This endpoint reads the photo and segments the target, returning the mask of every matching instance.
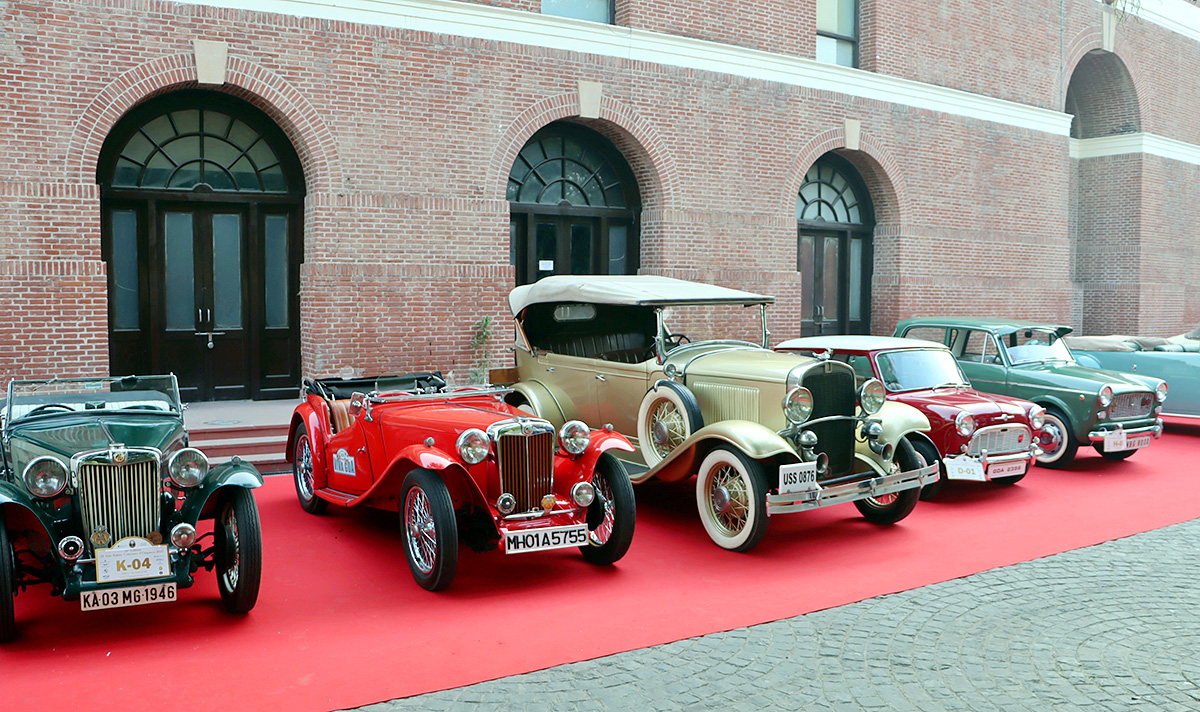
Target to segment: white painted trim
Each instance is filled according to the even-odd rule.
[[[719,73],[801,87],[1064,136],[1068,136],[1071,117],[1064,113],[972,93],[801,58],[649,31],[448,0],[174,0],[183,3],[341,21],[513,43]]]
[[[1140,5],[1134,9],[1136,16],[1142,19],[1160,26],[1194,41],[1200,42],[1200,7],[1185,0],[1140,0]]]
[[[1200,165],[1200,145],[1193,144],[1157,135],[1141,132],[1088,139],[1070,139],[1070,157],[1076,159],[1090,158],[1140,153],[1157,156],[1194,165]]]

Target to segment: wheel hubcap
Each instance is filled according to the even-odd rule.
[[[729,491],[726,487],[722,486],[714,487],[713,494],[713,505],[716,511],[720,514],[725,514],[728,510],[731,503]]]
[[[717,527],[726,536],[738,535],[746,526],[750,509],[750,490],[748,484],[736,469],[728,465],[721,465],[711,473],[711,484],[709,488],[710,515]]]
[[[686,425],[681,414],[670,401],[663,401],[655,405],[650,415],[651,434],[655,451],[661,457],[665,457],[686,439]]]
[[[414,487],[409,492],[405,504],[406,542],[413,564],[424,574],[430,573],[435,565],[437,553],[436,526],[431,513],[428,499],[420,488]]]
[[[1057,424],[1047,422],[1039,436],[1039,445],[1048,456],[1056,453],[1062,446],[1065,440],[1064,434]]]

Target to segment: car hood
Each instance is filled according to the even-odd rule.
[[[671,363],[684,372],[686,377],[705,376],[772,382],[786,382],[787,374],[795,367],[813,360],[796,354],[776,352],[758,347],[701,344],[693,348],[677,349],[667,356],[665,363]]]
[[[174,416],[148,415],[108,415],[104,416],[82,415],[64,415],[40,419],[36,422],[16,424],[11,430],[12,436],[10,446],[14,469],[19,473],[31,458],[43,455],[56,455],[68,462],[77,453],[108,448],[110,444],[108,433],[112,435],[113,440],[130,448],[151,447],[166,453],[176,449],[176,444],[186,437],[182,421]]]
[[[981,392],[965,387],[947,387],[890,394],[889,398],[935,414],[951,421],[962,411],[966,411],[974,417],[977,424],[981,426],[999,422],[1027,422],[1027,402],[996,395]],[[1012,416],[1006,419],[1002,416]]]
[[[1048,362],[1014,366],[1009,376],[1010,383],[1015,379],[1030,384],[1041,384],[1061,388],[1098,392],[1103,385],[1112,385],[1115,393],[1139,392],[1152,391],[1152,387],[1138,377],[1111,370],[1095,369],[1075,364],[1068,364],[1061,362]]]

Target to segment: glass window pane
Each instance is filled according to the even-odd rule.
[[[242,327],[241,240],[241,218],[239,214],[214,214],[212,220],[213,315],[214,328],[219,329],[225,328],[236,329]]]
[[[857,0],[837,0],[837,23],[836,28],[832,31],[847,36],[856,37],[855,26]]]
[[[823,288],[822,303],[824,321],[836,321],[839,317],[838,289],[839,283],[838,275],[839,257],[839,239],[834,237],[828,237],[823,240],[822,284]]]
[[[168,212],[164,214],[165,272],[165,304],[167,328],[196,330],[196,309],[194,283],[193,238],[193,217],[191,213],[179,212]]]
[[[608,274],[622,275],[627,273],[627,253],[628,225],[610,225],[608,235],[609,243],[608,266]]]
[[[112,292],[114,328],[123,329],[139,329],[139,292],[138,269],[137,214],[134,210],[115,210],[111,216],[112,242],[112,275],[114,288]]]
[[[136,186],[141,170],[140,166],[124,158],[119,158],[114,172],[113,181],[113,185],[130,186]]]
[[[174,112],[171,115],[177,134],[198,133],[200,129],[199,123],[200,115],[199,110],[192,109]]]
[[[592,238],[593,230],[591,225],[577,225],[570,226],[571,244],[570,260],[571,264],[571,274],[592,274]]]
[[[836,32],[838,21],[838,0],[817,0],[816,7],[816,26],[817,30],[827,32]]]
[[[557,247],[557,229],[554,223],[538,223],[536,229],[536,242],[535,255],[537,261],[534,280],[550,275],[555,273],[555,266]]]
[[[288,291],[288,215],[268,215],[265,219],[265,246],[264,250],[265,272],[265,319],[267,327],[285,327],[289,326]]]
[[[850,239],[849,252],[849,276],[848,317],[852,320],[858,320],[862,318],[862,302],[863,252],[863,238],[854,237]]]
[[[800,240],[798,262],[798,269],[801,275],[802,309],[802,318],[809,319],[813,317],[815,282],[815,273],[814,238],[810,236],[801,236]]]
[[[836,40],[836,58],[833,62],[839,65],[848,67],[852,67],[856,66],[854,55],[854,43],[843,40]]]
[[[541,13],[605,23],[610,23],[610,0],[541,0]]]
[[[150,154],[155,149],[148,139],[140,132],[135,132],[129,140],[120,154],[139,162],[144,162]]]

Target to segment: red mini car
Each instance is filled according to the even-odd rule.
[[[593,430],[580,421],[569,421],[556,433],[551,423],[501,402],[507,388],[448,389],[438,373],[391,377],[305,381],[306,400],[293,413],[287,451],[301,508],[317,515],[330,503],[348,507],[361,505],[399,512],[408,563],[416,582],[430,591],[446,588],[455,576],[460,539],[477,550],[501,549],[512,554],[578,546],[589,563],[612,564],[625,554],[633,537],[635,513],[634,493],[626,471],[608,449],[633,450],[627,439],[617,433]]]
[[[919,409],[930,421],[929,439],[918,433],[910,435],[916,450],[928,461],[939,460],[941,476],[938,481],[923,488],[920,498],[929,499],[937,495],[947,480],[991,481],[1000,484],[1012,484],[1022,479],[1041,453],[1037,445],[1044,422],[1045,408],[1027,401],[973,390],[949,350],[942,344],[914,339],[870,336],[829,336],[794,339],[779,344],[775,350],[812,354],[829,353],[831,358],[849,363],[860,380],[876,378],[882,381],[887,391],[887,399],[901,402]]]

